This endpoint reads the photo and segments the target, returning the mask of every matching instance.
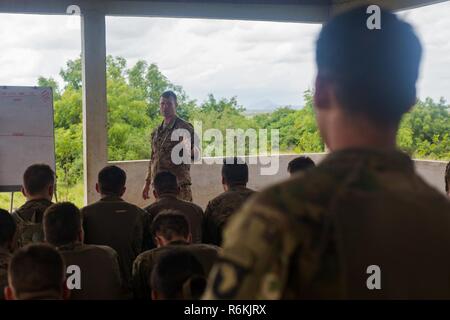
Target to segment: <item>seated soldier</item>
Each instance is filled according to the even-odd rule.
[[[145,211],[134,205],[125,201],[121,198],[125,191],[126,174],[123,170],[116,166],[107,166],[98,173],[98,182],[95,189],[101,194],[101,199],[95,203],[87,206],[82,209],[84,236],[84,243],[89,244],[104,245],[112,248],[118,253],[123,282],[131,295],[131,273],[133,261],[142,251],[144,241],[151,241],[150,236],[146,234]]]
[[[7,210],[0,209],[0,289],[0,300],[4,300],[4,294],[3,289],[8,283],[7,274],[9,262],[16,245],[15,237],[16,235],[16,224],[14,220]]]
[[[445,176],[445,189],[448,196],[450,197],[450,162],[449,162],[446,167]]]
[[[305,156],[301,156],[296,158],[295,158],[288,163],[288,171],[291,176],[296,173],[305,172],[307,169],[316,167],[314,161],[309,157]]]
[[[175,175],[167,171],[163,171],[156,174],[153,183],[153,193],[157,201],[144,209],[149,213],[149,220],[152,221],[162,210],[176,210],[182,213],[187,219],[190,225],[190,229],[192,234],[192,243],[200,243],[202,239],[202,227],[203,211],[201,207],[191,202],[185,201],[177,197],[180,190],[177,184],[177,179]]]
[[[183,250],[172,250],[164,254],[158,259],[149,279],[152,290],[152,300],[198,300],[204,291],[206,286],[206,280],[202,266],[191,252]]]
[[[248,180],[248,165],[242,159],[236,158],[223,159],[225,160],[222,169],[222,183],[224,192],[213,199],[208,204],[205,213],[203,227],[203,242],[220,246],[222,242],[222,235],[223,229],[228,220],[254,192],[254,191],[246,187]]]
[[[42,220],[44,212],[52,203],[52,199],[54,191],[55,175],[52,169],[47,164],[34,164],[27,168],[23,176],[22,194],[27,198],[27,202],[14,212],[13,216],[17,224],[18,234],[18,246],[21,247],[33,242],[42,242],[44,238],[42,227]]]
[[[58,300],[67,299],[70,293],[66,286],[65,279],[66,271],[63,259],[59,252],[53,247],[47,244],[41,243],[37,244],[31,244],[17,250],[11,259],[8,271],[8,286],[4,290],[6,300]]]
[[[74,204],[67,202],[51,205],[45,212],[43,222],[44,228],[45,240],[56,247],[61,254],[67,266],[75,265],[79,267],[81,272],[81,289],[71,289],[70,300],[88,300],[111,299],[120,299],[122,292],[122,283],[117,253],[112,248],[105,246],[89,245],[83,244],[83,239],[82,220],[80,211]]]
[[[188,222],[185,216],[179,212],[171,210],[166,210],[157,215],[152,225],[152,232],[157,248],[145,252],[139,255],[136,259],[133,266],[133,282],[135,298],[140,299],[149,299],[151,294],[148,284],[148,280],[156,261],[160,255],[168,251],[181,248],[191,252],[198,260],[201,264],[205,273],[208,274],[217,257],[219,248],[215,246],[204,244],[191,244],[191,235]]]

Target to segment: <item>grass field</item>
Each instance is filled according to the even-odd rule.
[[[69,201],[75,203],[80,208],[83,204],[83,197],[84,193],[83,189],[83,185],[81,182],[76,185],[72,187],[68,188],[63,186],[59,187],[57,191],[57,198],[59,202],[64,201]],[[8,210],[10,209],[11,195],[10,193],[0,193],[0,208]],[[14,199],[13,208],[15,209],[21,206],[26,201],[24,196],[19,191],[14,194]]]

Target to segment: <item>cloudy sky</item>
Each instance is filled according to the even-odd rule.
[[[132,66],[139,58],[157,64],[165,75],[173,82],[182,86],[191,97],[203,101],[208,93],[213,93],[218,97],[237,96],[240,103],[249,109],[270,105],[302,105],[302,91],[312,87],[315,72],[314,59],[314,42],[320,29],[320,25],[285,23],[187,19],[107,17],[107,54],[124,56]],[[58,72],[67,60],[76,58],[81,50],[79,25],[67,16],[12,15],[0,14],[0,36],[2,40],[0,59],[0,85],[35,85],[39,75],[60,79]],[[402,16],[414,25],[425,47],[425,52],[419,85],[419,97],[431,96],[436,99],[443,96],[450,102],[450,1],[431,6],[403,12]]]

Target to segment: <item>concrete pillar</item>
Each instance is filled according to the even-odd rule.
[[[83,102],[83,146],[84,180],[84,201],[86,205],[95,201],[99,198],[95,190],[95,185],[99,170],[107,164],[107,111],[106,88],[106,51],[105,28],[105,15],[97,11],[81,11],[82,55]]]

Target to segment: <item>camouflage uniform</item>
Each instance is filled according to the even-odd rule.
[[[191,202],[185,201],[178,198],[175,194],[169,193],[165,193],[160,195],[158,200],[149,206],[144,209],[149,213],[148,222],[149,228],[153,220],[161,211],[169,209],[178,211],[184,215],[188,221],[190,226],[190,230],[192,235],[192,243],[202,243],[202,232],[203,212],[202,208],[195,204]],[[154,248],[156,246],[152,246],[150,249]]]
[[[377,298],[395,299],[400,298],[417,299],[450,298],[450,201],[436,190],[426,184],[415,172],[413,163],[409,157],[400,152],[365,149],[350,149],[332,153],[315,169],[309,171],[305,174],[269,188],[252,199],[231,220],[224,234],[224,248],[219,263],[213,267],[205,299],[220,299]],[[369,275],[366,268],[371,265],[379,265],[381,272],[381,290],[368,290],[367,284]]]
[[[141,253],[146,241],[151,241],[151,237],[147,232],[148,230],[147,213],[138,207],[121,199],[119,196],[107,196],[96,202],[83,208],[81,212],[83,216],[84,240],[85,244],[91,244],[107,246],[111,247],[117,252],[124,285],[131,292],[131,275],[133,260]]]
[[[219,195],[208,203],[205,213],[203,228],[203,243],[209,243],[220,246],[222,242],[222,235],[223,229],[230,216],[236,212],[242,205],[254,192],[254,191],[243,185],[230,186],[229,190]]]
[[[164,122],[156,129],[151,133],[151,144],[152,148],[148,171],[146,180],[152,182],[156,174],[161,171],[169,171],[177,177],[178,184],[180,188],[180,192],[179,197],[184,200],[188,201],[192,201],[191,185],[190,168],[190,164],[186,164],[182,163],[177,165],[172,162],[171,155],[172,150],[182,139],[174,141],[171,140],[171,136],[174,130],[179,129],[184,129],[188,131],[190,135],[192,148],[194,145],[194,129],[191,124],[176,116],[170,123],[164,126]]]
[[[0,248],[0,300],[4,300],[4,290],[3,290],[7,285],[8,287],[8,268],[9,262],[12,256],[10,252],[4,248]]]
[[[42,223],[44,213],[47,208],[53,204],[51,201],[44,199],[40,199],[38,200],[29,200],[12,214],[13,217],[16,222],[17,226],[18,233],[17,237],[18,241],[18,247],[22,247],[30,243],[40,242],[44,241],[44,237]]]
[[[202,266],[206,275],[209,273],[217,257],[220,248],[212,245],[202,244],[190,244],[184,241],[172,241],[169,245],[144,252],[137,257],[133,265],[133,279],[134,297],[137,299],[151,299],[151,290],[149,284],[151,272],[157,260],[162,254],[171,250],[175,250],[180,249],[187,250],[195,256]]]

